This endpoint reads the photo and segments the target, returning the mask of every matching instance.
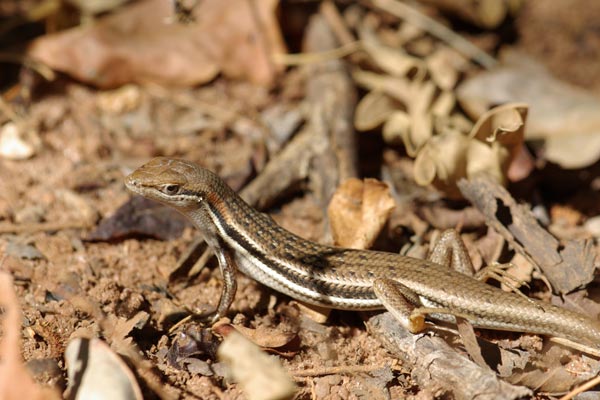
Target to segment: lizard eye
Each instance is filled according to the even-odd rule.
[[[175,195],[179,192],[180,188],[180,186],[175,184],[168,184],[163,186],[161,191],[166,194],[169,195]]]

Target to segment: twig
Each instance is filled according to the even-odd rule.
[[[346,374],[367,373],[375,371],[384,368],[388,367],[393,369],[394,366],[385,364],[386,365],[352,365],[329,367],[317,368],[302,370],[295,370],[289,371],[293,378],[312,377],[321,376],[325,375]]]
[[[320,11],[325,18],[336,38],[342,45],[346,45],[350,44],[356,40],[355,38],[346,25],[335,4],[330,0],[326,0],[321,4]]]
[[[424,30],[430,34],[447,43],[465,56],[475,61],[484,67],[490,69],[497,65],[497,60],[467,40],[450,29],[405,3],[395,0],[371,0],[373,5]]]
[[[600,384],[600,376],[595,377],[584,384],[572,390],[559,399],[560,400],[569,400],[573,398],[577,395],[584,392],[593,387],[599,384]]]
[[[59,231],[69,229],[84,229],[89,228],[92,226],[89,222],[81,221],[68,221],[64,222],[31,223],[14,225],[9,223],[5,224],[0,224],[0,234],[9,233],[31,233],[47,231]]]
[[[318,52],[306,52],[294,54],[277,54],[273,55],[274,62],[288,66],[312,64],[322,62],[340,59],[362,49],[362,45],[360,41],[354,41],[337,48],[330,50]]]
[[[450,392],[452,398],[463,399],[483,398],[490,399],[516,399],[531,395],[531,391],[524,387],[512,385],[502,380],[492,371],[488,368],[481,368],[451,347],[441,337],[434,337],[424,334],[415,335],[410,333],[389,313],[383,313],[370,318],[367,324],[368,332],[379,340],[393,355],[403,361],[410,371],[413,378],[420,387],[439,387]]]

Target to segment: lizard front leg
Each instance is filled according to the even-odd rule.
[[[226,314],[235,296],[237,288],[237,282],[236,278],[237,266],[232,255],[226,248],[225,246],[221,246],[215,249],[215,254],[217,258],[223,281],[223,287],[218,305],[214,314],[210,318],[210,323],[213,324]]]

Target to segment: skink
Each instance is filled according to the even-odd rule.
[[[212,321],[215,321],[226,313],[235,295],[237,269],[268,287],[304,302],[330,308],[350,310],[365,310],[388,309],[411,333],[424,329],[424,317],[454,322],[456,315],[465,318],[477,327],[542,334],[560,337],[600,349],[600,322],[575,312],[503,291],[470,276],[472,266],[460,237],[452,229],[443,234],[428,261],[385,252],[339,248],[323,245],[306,240],[280,227],[271,218],[248,205],[214,173],[188,161],[160,157],[152,160],[125,178],[126,186],[133,192],[171,206],[192,220],[216,255],[224,281],[221,297]]]

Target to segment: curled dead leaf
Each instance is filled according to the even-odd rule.
[[[415,159],[414,173],[416,182],[421,185],[427,185],[432,183],[439,189],[443,191],[451,197],[461,197],[460,192],[456,186],[456,182],[460,177],[464,177],[466,173],[467,157],[467,151],[469,143],[467,136],[456,130],[449,130],[441,134],[434,136],[426,143],[418,154]]]
[[[452,90],[457,83],[460,76],[460,72],[465,69],[468,64],[467,60],[458,53],[447,47],[441,47],[425,58],[426,64],[432,79],[441,90]]]
[[[600,107],[600,99],[589,92],[558,80],[550,75],[544,67],[521,54],[508,54],[504,57],[506,65],[478,75],[461,83],[457,91],[457,96],[462,107],[473,119],[478,118],[493,104],[521,102],[528,104],[530,110],[527,120],[526,140],[539,140],[543,145],[541,156],[566,168],[581,168],[589,165],[600,159],[600,115],[597,111]]]
[[[363,181],[353,178],[346,181],[340,185],[334,194],[328,208],[328,214],[335,244],[343,247],[364,249],[371,246],[386,223],[395,205],[394,201],[389,191],[389,187],[384,183],[371,178]]]
[[[509,103],[494,108],[483,114],[476,123],[469,136],[478,140],[472,142],[469,150],[467,176],[472,177],[479,173],[484,172],[492,174],[500,182],[505,183],[508,169],[511,163],[518,154],[524,142],[524,130],[529,106],[523,103]],[[482,144],[488,144],[487,150]]]
[[[375,90],[370,92],[361,99],[357,106],[355,111],[354,122],[356,129],[363,131],[370,130],[376,128],[386,121],[391,114],[398,108],[398,105],[388,96],[382,92]]]
[[[416,153],[416,148],[413,146],[409,136],[411,124],[410,117],[406,112],[398,110],[389,115],[389,116],[385,122],[382,133],[384,141],[390,144],[405,143],[406,148],[409,155]],[[411,145],[406,145],[407,142]]]
[[[416,182],[422,185],[432,184],[452,197],[458,198],[462,197],[455,183],[461,178],[471,178],[483,172],[492,176],[499,182],[506,183],[508,170],[511,163],[520,153],[524,138],[524,128],[528,107],[520,102],[496,107],[483,114],[473,127],[468,135],[456,129],[447,129],[441,134],[434,136],[426,142],[416,156],[414,173]]]
[[[423,80],[426,74],[426,69],[424,61],[418,58],[409,55],[400,48],[393,48],[382,44],[372,30],[364,24],[359,31],[359,36],[362,42],[363,48],[372,59],[382,70],[391,75],[401,77],[411,73],[415,76],[415,80],[419,81]]]

